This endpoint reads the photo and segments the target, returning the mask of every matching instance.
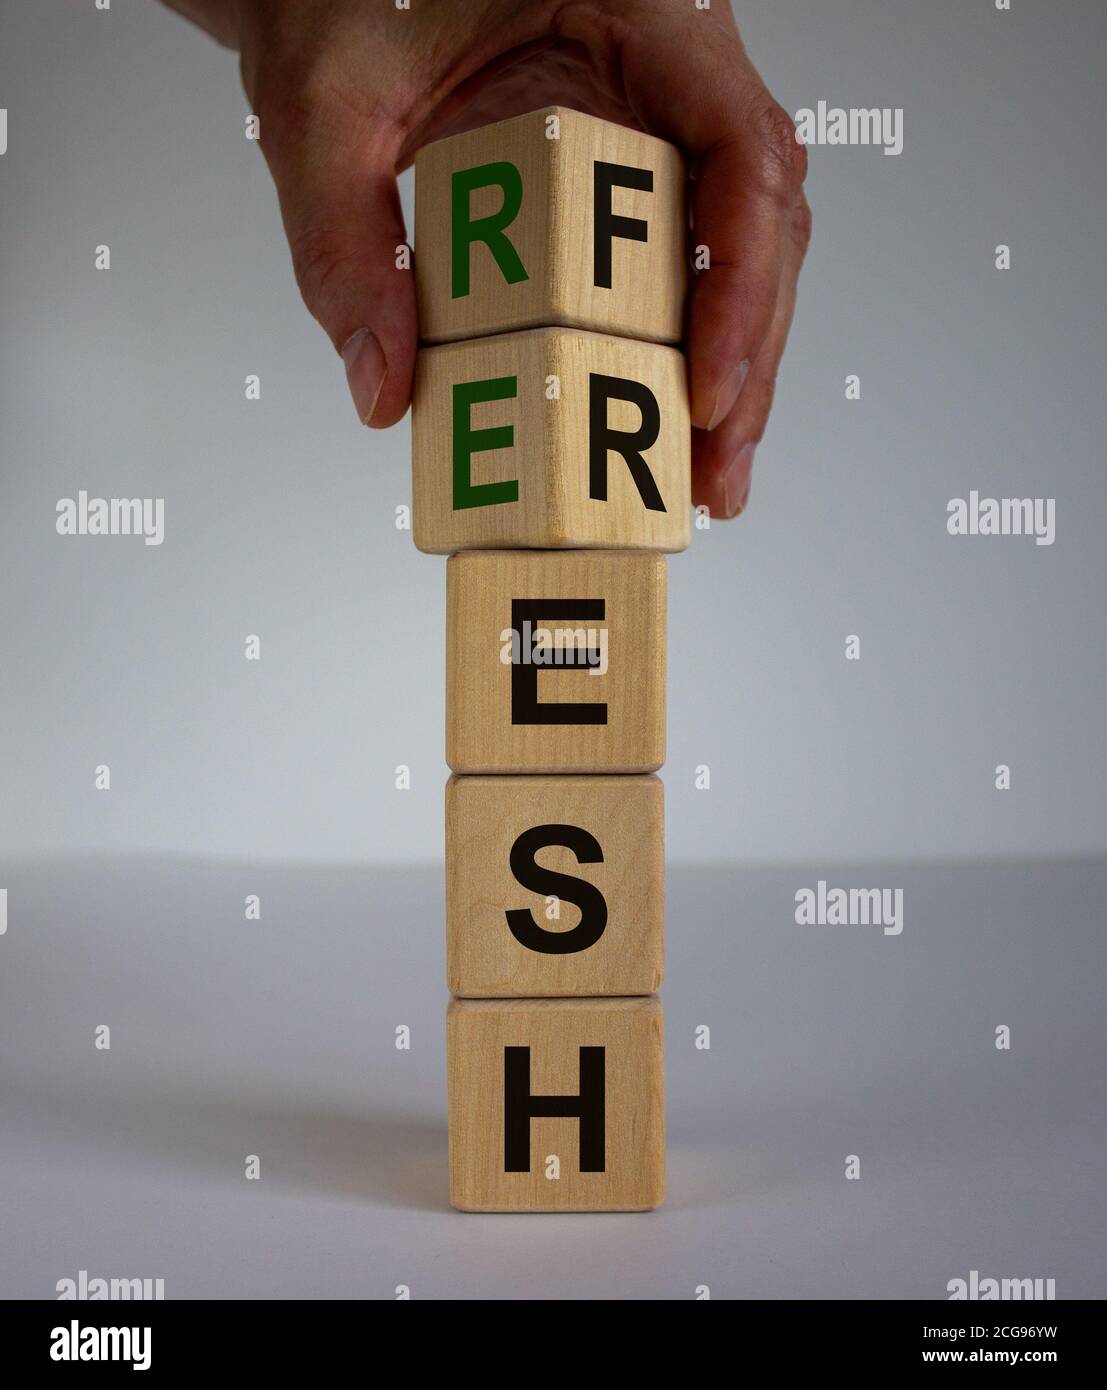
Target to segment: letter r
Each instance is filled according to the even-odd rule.
[[[514,246],[503,230],[516,219],[521,207],[523,194],[522,178],[516,165],[504,160],[457,171],[451,177],[451,297],[455,299],[468,296],[470,292],[471,246],[478,240],[486,245],[506,282],[512,284],[527,280],[529,276]],[[504,196],[499,211],[482,218],[472,219],[470,211],[471,193],[488,186],[499,186]]]
[[[608,454],[613,450],[622,455],[644,505],[647,509],[664,513],[666,508],[644,454],[657,441],[661,426],[660,408],[652,391],[644,384],[633,380],[591,372],[589,376],[589,496],[595,500],[608,501]],[[608,403],[610,399],[620,399],[637,407],[641,423],[636,431],[616,431],[608,424]]]

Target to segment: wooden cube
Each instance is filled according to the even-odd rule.
[[[660,987],[663,970],[664,870],[663,785],[655,775],[637,776],[579,776],[451,777],[446,790],[447,985],[454,994],[469,997],[622,996],[651,994]]]
[[[681,339],[686,273],[686,169],[680,151],[663,140],[565,108],[550,107],[436,142],[420,150],[416,158],[415,272],[421,335],[427,342],[464,339],[531,326],[565,324],[661,343]]]
[[[419,550],[442,553],[468,548],[645,548],[671,552],[686,548],[691,538],[690,467],[691,434],[684,359],[676,349],[569,329],[546,328],[423,349],[418,358],[412,416],[414,539]]]
[[[464,1211],[626,1211],[652,1209],[662,1202],[664,1183],[663,1031],[661,1003],[655,996],[635,999],[564,999],[451,1000],[447,1017],[447,1052],[451,1202]]]
[[[666,561],[661,555],[629,551],[474,551],[454,555],[447,561],[446,758],[454,773],[653,772],[664,762],[665,731]]]

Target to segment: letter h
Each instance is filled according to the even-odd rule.
[[[532,1118],[545,1117],[577,1118],[579,1122],[579,1166],[581,1172],[605,1172],[605,1051],[604,1047],[584,1046],[579,1047],[580,1090],[578,1095],[533,1096],[530,1090],[530,1047],[507,1045],[504,1049],[504,1167],[506,1172],[530,1172],[530,1122]]]

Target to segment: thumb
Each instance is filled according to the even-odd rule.
[[[327,333],[344,362],[349,387],[360,421],[374,427],[389,427],[404,415],[410,398],[417,337],[417,321],[410,253],[401,259],[406,238],[392,158],[382,141],[362,145],[334,140],[335,122],[318,134],[299,132],[265,154],[275,179],[296,277],[305,304]]]

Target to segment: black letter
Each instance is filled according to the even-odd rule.
[[[566,702],[541,704],[537,697],[539,666],[521,659],[512,665],[511,680],[512,725],[535,724],[607,724],[607,704],[598,702]],[[529,619],[605,619],[605,599],[512,599],[512,625],[521,642],[525,622]],[[590,648],[578,653],[572,662],[566,661],[560,664],[569,669],[586,669],[600,665],[601,654]]]
[[[594,163],[594,284],[599,287],[612,288],[612,241],[615,236],[645,243],[648,239],[647,223],[643,220],[615,215],[611,208],[612,189],[614,185],[650,192],[654,189],[652,170],[598,161]]]
[[[573,851],[579,863],[603,863],[603,849],[590,833],[579,827],[567,824],[546,824],[524,831],[515,841],[510,852],[509,864],[514,877],[521,885],[545,896],[554,895],[577,905],[582,913],[577,927],[563,933],[541,928],[528,908],[506,910],[506,917],[511,933],[520,944],[535,952],[560,955],[583,951],[596,943],[605,930],[608,916],[607,905],[602,893],[592,883],[538,865],[534,857],[539,850],[554,845],[563,845]]]
[[[608,497],[607,482],[608,450],[622,454],[646,509],[663,512],[667,511],[655,481],[643,454],[657,441],[660,430],[660,409],[655,396],[647,386],[636,381],[590,372],[589,381],[589,440],[590,498],[606,501]],[[613,398],[625,400],[637,406],[641,417],[639,428],[632,432],[613,430],[608,423],[608,401]]]
[[[569,1117],[579,1119],[579,1167],[581,1172],[605,1172],[605,1048],[581,1046],[579,1050],[580,1095],[531,1096],[530,1091],[530,1047],[506,1046],[504,1050],[504,1164],[506,1172],[530,1172],[530,1119],[540,1117]]]

